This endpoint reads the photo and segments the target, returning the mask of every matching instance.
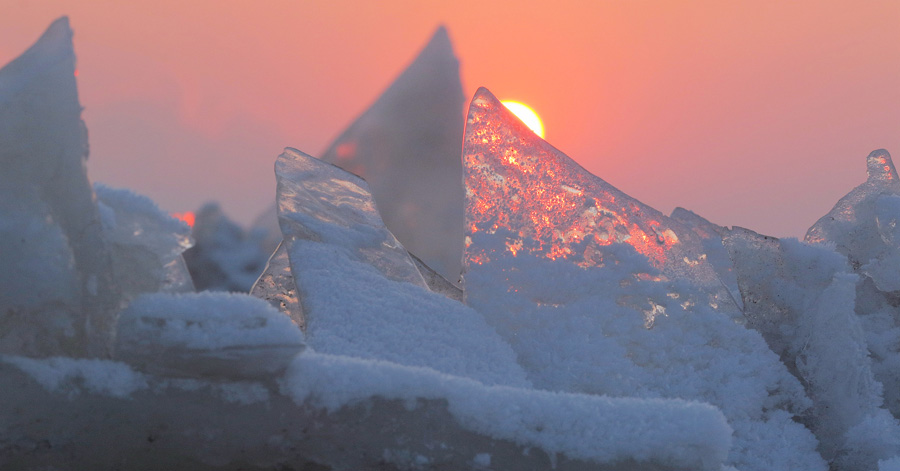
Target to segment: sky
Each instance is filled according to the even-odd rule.
[[[894,1],[557,1],[383,1],[81,0],[0,0],[0,64],[5,64],[29,47],[55,18],[69,15],[78,59],[78,87],[92,146],[88,167],[90,179],[148,195],[167,211],[194,210],[207,201],[218,201],[229,216],[246,225],[274,201],[274,160],[287,145],[316,155],[373,102],[416,55],[439,25],[446,25],[461,63],[464,92],[469,97],[483,85],[499,98],[526,102],[540,114],[550,143],[611,184],[665,213],[680,205],[722,225],[739,225],[770,235],[800,237],[846,193],[865,179],[865,157],[870,151],[884,147],[900,158],[900,2]]]

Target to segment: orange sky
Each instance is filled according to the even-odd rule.
[[[463,87],[469,97],[479,85],[488,87],[498,97],[526,102],[541,114],[549,142],[610,183],[666,213],[681,205],[720,224],[739,225],[776,236],[800,236],[844,194],[865,178],[865,155],[877,148],[888,148],[900,160],[900,2],[648,1],[527,2],[523,1],[348,1],[99,0],[67,1],[2,0],[0,7],[0,63],[6,63],[30,45],[56,16],[70,15],[79,62],[79,87],[91,141],[90,175],[93,180],[137,190],[171,211],[191,210],[208,200],[219,200],[228,214],[246,224],[274,199],[273,160],[286,145],[317,154],[401,72],[441,22],[447,26],[462,64]]]

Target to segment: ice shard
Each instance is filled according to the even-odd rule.
[[[0,276],[0,352],[39,356],[61,355],[84,356],[105,356],[109,354],[120,297],[114,282],[110,255],[103,237],[99,211],[84,167],[88,152],[87,136],[76,88],[72,33],[66,17],[54,22],[31,48],[0,70],[0,187]]]
[[[689,228],[622,192],[589,172],[531,132],[483,87],[475,95],[469,112],[464,143],[466,236],[469,240],[477,233],[507,233],[506,241],[500,252],[515,255],[520,252],[528,252],[553,260],[563,258],[584,267],[604,265],[603,247],[622,242],[631,246],[667,277],[688,280],[719,295],[723,294],[714,270],[708,265],[702,244]],[[467,268],[490,259],[496,252],[478,250],[468,244],[465,257]]]
[[[319,352],[384,360],[411,366],[426,366],[446,373],[473,378],[489,384],[528,385],[523,372],[517,365],[512,351],[477,313],[462,304],[430,290],[413,260],[402,245],[383,224],[366,181],[335,166],[292,149],[286,149],[276,162],[277,192],[279,220],[302,313],[309,345]]]
[[[900,238],[895,237],[900,216],[900,182],[890,154],[882,149],[871,152],[867,157],[867,180],[838,201],[832,210],[816,222],[806,234],[806,241],[813,243],[831,242],[835,244],[837,251],[847,256],[853,268],[861,271],[871,278],[881,291],[900,291],[900,271],[893,268],[900,259]],[[888,270],[882,267],[886,263],[892,265]]]
[[[292,276],[289,256],[286,247],[282,241],[276,247],[274,252],[269,259],[263,273],[256,281],[250,289],[250,294],[255,297],[261,298],[280,311],[290,317],[297,326],[305,331],[306,321],[298,296],[297,289]]]
[[[796,469],[823,470],[827,466],[815,450],[817,442],[810,432],[791,419],[811,406],[799,382],[789,373],[758,333],[740,326],[730,314],[717,311],[702,293],[722,291],[721,284],[706,259],[702,244],[690,229],[632,198],[594,176],[528,130],[485,89],[479,89],[472,102],[467,121],[463,151],[466,191],[466,245],[464,288],[466,302],[480,312],[513,347],[530,380],[537,388],[619,396],[676,398],[708,402],[720,408],[734,429],[734,444],[727,464],[742,470]],[[712,297],[712,304],[730,297]]]
[[[463,192],[460,184],[462,172],[459,156],[461,147],[463,97],[458,64],[446,28],[440,27],[417,57],[377,100],[330,145],[320,158],[366,179],[386,225],[407,249],[448,280],[455,283],[459,277],[462,251],[463,227]],[[274,226],[274,211],[268,211],[269,226]]]
[[[748,325],[761,333],[771,348],[805,387],[814,404],[803,420],[818,437],[823,457],[840,470],[874,469],[877,460],[890,458],[900,452],[900,427],[887,410],[883,409],[882,386],[875,378],[861,321],[854,311],[858,277],[851,273],[845,257],[828,248],[805,244],[793,239],[781,240],[736,227],[725,233],[724,242],[733,260]]]

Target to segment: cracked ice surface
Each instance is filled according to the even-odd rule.
[[[824,470],[827,466],[815,450],[816,440],[808,430],[791,419],[811,405],[801,386],[773,354],[759,334],[735,323],[729,313],[718,312],[702,301],[705,288],[714,291],[721,286],[693,232],[593,176],[532,133],[484,89],[480,89],[470,107],[464,142],[467,242],[464,278],[466,299],[512,345],[529,378],[538,388],[619,396],[668,397],[705,401],[720,408],[734,429],[734,443],[728,463],[744,471],[778,469]]]
[[[276,162],[276,169],[279,219],[305,322],[308,344],[318,352],[386,360],[404,365],[425,366],[447,373],[476,379],[489,384],[527,385],[524,374],[517,364],[513,352],[474,310],[440,294],[431,292],[411,257],[382,222],[367,184],[364,180],[339,168],[292,149],[286,149]]]

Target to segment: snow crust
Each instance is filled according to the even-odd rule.
[[[731,431],[720,412],[707,404],[678,400],[614,398],[496,386],[488,387],[469,379],[446,375],[428,369],[407,367],[380,361],[308,353],[297,357],[283,380],[283,386],[298,403],[312,402],[333,411],[343,406],[364,400],[372,396],[410,401],[410,407],[416,407],[415,399],[446,399],[450,411],[463,427],[491,436],[574,458],[606,463],[631,460],[664,463],[677,468],[714,469],[727,455],[731,442]]]

